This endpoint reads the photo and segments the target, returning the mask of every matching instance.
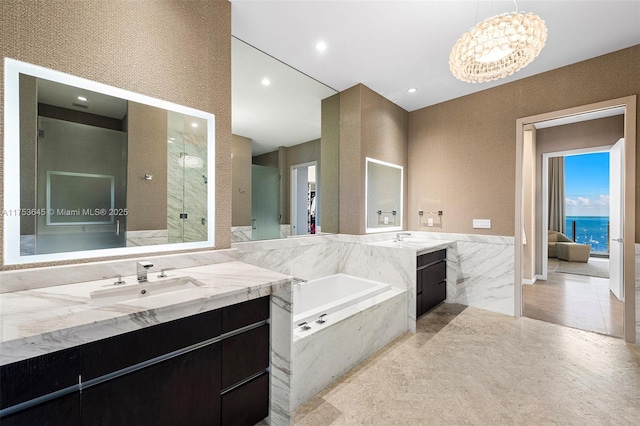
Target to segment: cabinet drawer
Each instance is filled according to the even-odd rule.
[[[417,267],[419,268],[442,260],[446,260],[446,250],[440,250],[435,252],[425,254],[418,256],[417,261]]]
[[[215,310],[134,331],[102,340],[82,345],[82,364],[81,369],[83,382],[168,353],[221,335],[221,310]]]
[[[219,424],[220,412],[220,343],[214,343],[87,388],[82,391],[82,425],[150,425],[159,426]]]
[[[1,418],[0,423],[3,426],[29,426],[33,425],[60,426],[76,426],[81,424],[80,400],[80,391],[74,392],[20,411]]]
[[[265,373],[235,389],[222,395],[221,408],[221,424],[224,425],[245,426],[243,425],[251,426],[256,424],[269,415],[269,375],[266,371]]]
[[[0,368],[0,408],[6,408],[71,386],[78,385],[80,370],[80,351],[77,347],[59,351],[29,359],[5,365]]]
[[[269,325],[267,324],[226,339],[222,343],[222,390],[226,389],[268,368],[269,364]]]
[[[222,308],[222,333],[226,333],[264,320],[268,319],[270,315],[270,301],[269,296],[251,300]]]

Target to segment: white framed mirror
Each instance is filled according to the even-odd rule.
[[[403,230],[403,209],[403,166],[382,161],[367,157],[366,162],[365,199],[366,233],[397,231]]]
[[[213,247],[215,239],[215,118],[212,114],[5,57],[4,178],[4,265],[19,264]]]

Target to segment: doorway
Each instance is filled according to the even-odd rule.
[[[615,108],[621,108],[624,114],[624,137],[620,146],[622,163],[621,176],[623,198],[620,202],[623,232],[619,237],[620,250],[623,268],[620,282],[625,295],[623,307],[624,340],[632,343],[636,342],[635,318],[635,168],[636,113],[636,96],[627,97],[518,119],[516,123],[516,201],[515,224],[515,259],[515,304],[514,308],[516,316],[523,316],[523,275],[524,247],[526,243],[525,224],[525,196],[524,183],[526,179],[524,166],[525,136],[525,127],[558,119],[575,119],[586,114],[602,113]],[[546,242],[543,232],[543,247]]]
[[[317,161],[304,163],[291,166],[291,176],[290,180],[291,188],[291,209],[290,213],[291,223],[291,235],[311,235],[316,234],[317,216],[318,193],[317,176]]]
[[[614,228],[622,223],[620,216],[621,188],[620,166],[614,167],[615,161],[610,153],[620,147],[620,141],[612,146],[572,149],[566,151],[546,152],[552,144],[561,145],[553,135],[565,135],[572,130],[561,131],[550,129],[546,133],[540,132],[539,136],[542,172],[540,177],[542,194],[538,209],[541,213],[542,230],[547,241],[540,245],[541,273],[538,280],[523,287],[523,315],[535,319],[621,338],[623,334],[623,305],[613,287],[621,282],[622,266],[620,262],[619,243],[609,243],[612,237],[618,235]],[[574,129],[575,139],[563,141],[568,147],[578,141],[579,145],[615,140],[622,131],[623,123],[622,116],[617,115],[597,122],[577,123],[567,129]],[[590,139],[584,137],[584,133],[592,131],[595,126],[603,130]]]

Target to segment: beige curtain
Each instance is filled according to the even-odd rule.
[[[564,157],[551,157],[549,160],[549,210],[549,230],[557,231],[566,234],[565,199]]]

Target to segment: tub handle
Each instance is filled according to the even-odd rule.
[[[311,329],[307,322],[303,322],[297,325],[300,327],[304,331]]]
[[[316,323],[321,324],[322,324],[326,322],[323,317],[324,317],[328,314],[325,313],[325,314],[320,315],[316,321]]]

